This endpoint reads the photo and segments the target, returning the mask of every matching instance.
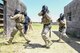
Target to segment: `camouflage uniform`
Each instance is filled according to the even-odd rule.
[[[51,24],[52,20],[51,19],[47,14],[45,14],[42,19],[43,27],[42,33],[42,37],[45,42],[46,47],[49,47],[52,43],[52,42],[47,35],[47,33],[51,31]],[[43,20],[43,18],[44,18],[44,19]]]
[[[66,39],[69,38],[66,34],[66,19],[61,20],[59,21],[58,19],[59,27],[59,40],[58,41],[62,40],[60,39],[64,37],[65,39],[65,41],[70,42],[70,39]]]
[[[11,34],[11,38],[9,39],[8,43],[12,43],[12,41],[14,37],[18,30],[24,38],[25,40],[29,42],[29,40],[25,38],[25,36],[23,32],[22,32],[24,20],[24,15],[20,14],[16,14],[16,15],[10,18],[13,20],[15,20],[16,23],[14,28]]]
[[[52,45],[52,42],[47,35],[47,33],[51,31],[51,23],[52,21],[50,17],[46,14],[44,14],[42,18],[42,22],[41,22],[43,25],[43,29],[41,34],[43,39],[45,43],[46,48],[47,47],[51,47],[49,46]],[[43,12],[41,12],[37,15],[41,16],[41,13]]]
[[[62,32],[63,32],[65,28],[65,24],[63,20],[62,19],[59,23],[59,31]]]

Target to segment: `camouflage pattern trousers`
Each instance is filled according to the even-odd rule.
[[[26,39],[25,35],[22,31],[23,27],[23,24],[19,23],[17,23],[13,30],[11,34],[11,36],[8,42],[11,43],[12,43],[12,41],[17,32],[19,31],[21,36],[23,36],[26,41],[30,41],[27,39]]]
[[[51,28],[51,23],[47,24],[44,24],[43,29],[41,34],[47,48],[48,47],[52,44],[52,42],[49,37],[48,35],[47,37],[47,33],[50,32]]]

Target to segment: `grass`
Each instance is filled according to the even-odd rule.
[[[60,26],[56,25],[52,25],[52,30],[58,30],[58,27]]]
[[[20,51],[24,50],[22,47],[24,42],[26,41],[24,40],[23,39],[23,38],[19,36],[19,31],[15,36],[13,42],[22,42],[20,43],[13,44],[9,45],[5,45],[1,43],[8,40],[1,38],[0,39],[0,50],[1,52],[0,53],[15,53],[16,52],[17,53],[18,50],[22,50]],[[34,31],[37,30],[42,30],[43,26],[42,24],[38,23],[33,23],[32,26]],[[58,29],[58,25],[52,25],[52,30],[54,30]],[[4,30],[2,29],[1,27],[0,32]],[[33,35],[34,35],[34,34],[33,33]]]
[[[0,37],[1,37],[4,30],[3,28],[0,28]],[[0,38],[0,42],[1,42],[5,39],[2,38]]]
[[[43,26],[43,24],[39,23],[32,23],[33,30],[36,30],[34,29],[38,30],[42,30]],[[58,30],[58,25],[52,25],[52,30]],[[0,32],[4,31],[3,28],[0,28]],[[4,40],[2,39],[4,38],[0,38],[0,41]],[[16,34],[19,35],[19,33]],[[18,37],[18,36],[17,35],[17,37]]]
[[[32,25],[33,29],[37,29],[38,30],[42,29],[42,27],[43,25],[39,23],[33,23]]]
[[[5,30],[2,28],[0,28],[0,32],[3,32]]]
[[[33,23],[32,25],[34,29],[42,29],[43,28],[43,24],[37,23]],[[58,30],[58,25],[52,25],[52,30]]]

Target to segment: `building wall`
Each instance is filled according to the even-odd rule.
[[[64,13],[67,20],[67,33],[71,35],[77,36],[78,37],[79,36],[80,38],[80,26],[79,28],[80,24],[80,0],[73,0],[73,1],[69,3],[69,4],[64,7]]]
[[[25,12],[27,10],[25,5],[21,2],[20,1],[19,7],[21,11],[21,12]]]
[[[0,28],[4,27],[3,26],[3,5],[4,4],[0,3]]]
[[[5,0],[6,1],[6,5],[5,5],[4,11],[6,11],[4,12],[5,16],[4,16],[4,19],[5,21],[4,21],[4,24],[5,24],[5,33],[6,33],[7,37],[10,37],[10,35],[15,25],[15,21],[10,19],[9,15],[12,15],[13,16],[14,15],[14,11],[15,9],[20,9],[21,12],[21,11],[26,9],[25,5],[24,6],[25,8],[23,8],[23,6],[21,6],[21,8],[20,7],[21,4],[23,4],[23,3],[20,3],[20,0]],[[7,8],[5,9],[5,8]],[[21,10],[21,9],[23,9]],[[6,12],[6,13],[5,12]]]

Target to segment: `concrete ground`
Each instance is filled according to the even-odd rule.
[[[40,46],[44,45],[44,42],[40,34],[41,34],[41,28],[40,30],[36,29],[32,30],[34,31],[29,31],[27,35],[25,36],[29,36],[28,37],[31,41],[29,45],[25,44],[26,41],[21,37],[17,36],[16,35],[13,41],[13,44],[7,45],[2,42],[7,42],[6,41],[5,39],[2,41],[0,39],[0,53],[79,53],[80,51],[80,40],[79,42],[80,39],[78,40],[74,38],[70,38],[71,42],[66,42],[64,38],[60,40],[62,41],[58,42],[57,41],[59,38],[57,34],[58,33],[57,30],[52,30],[52,32],[51,36],[52,34],[51,39],[53,42],[53,43],[50,48],[51,49],[47,49]]]

